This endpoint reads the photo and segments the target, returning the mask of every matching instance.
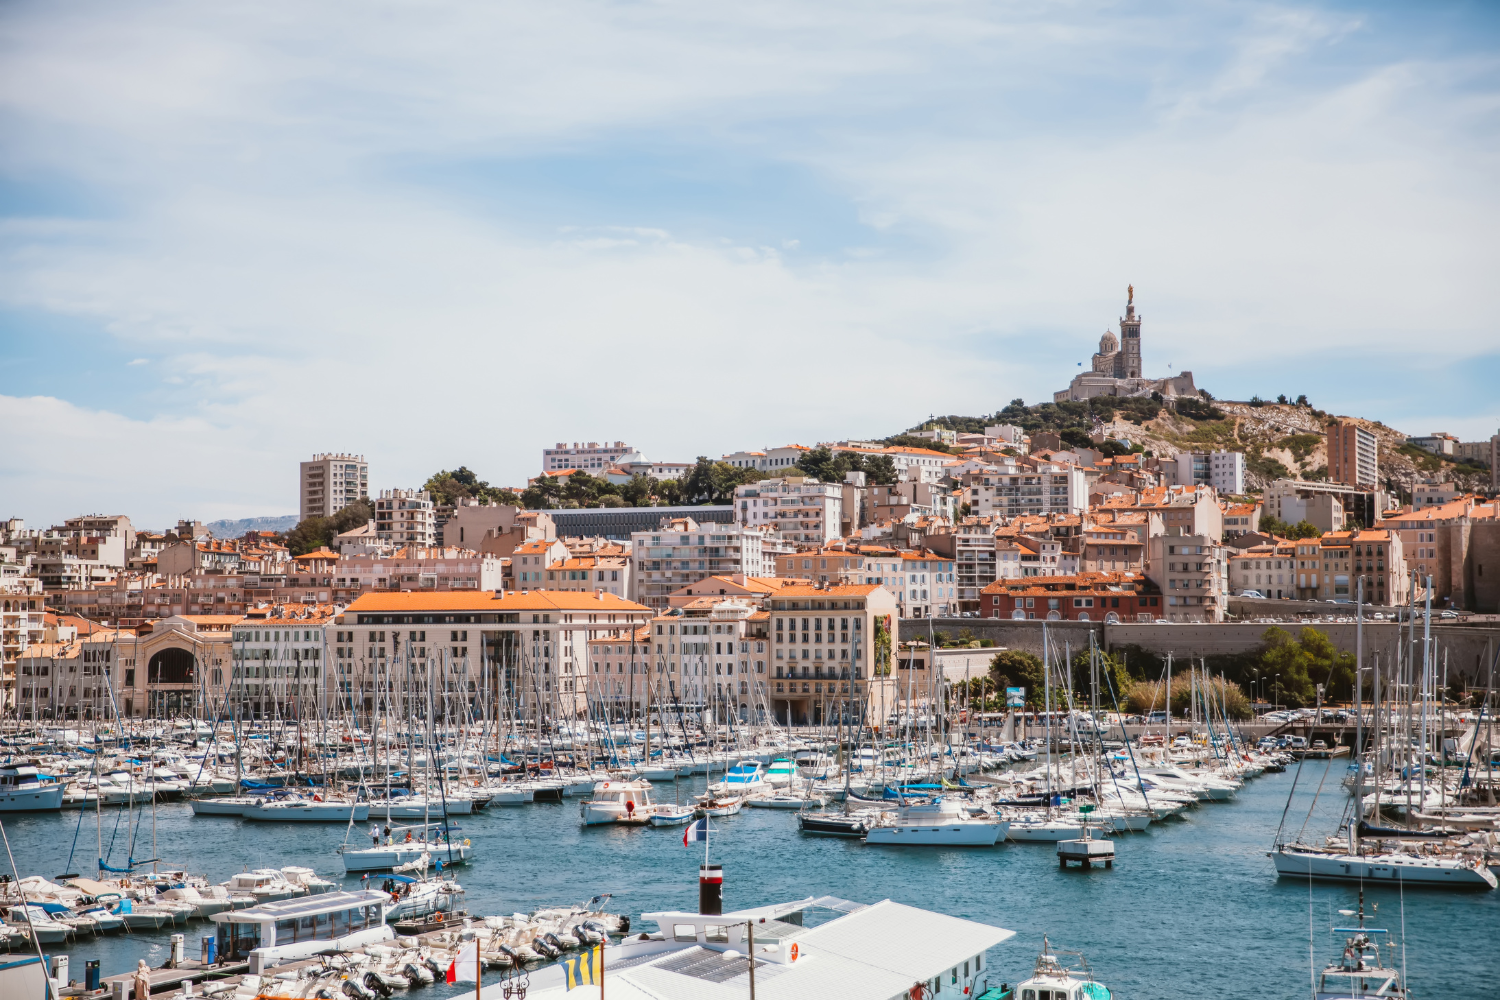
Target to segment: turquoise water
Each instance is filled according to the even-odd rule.
[[[1353,908],[1357,887],[1278,880],[1266,853],[1282,815],[1294,771],[1252,780],[1231,803],[1201,806],[1142,833],[1116,837],[1118,859],[1113,870],[1058,869],[1051,845],[1004,845],[995,849],[875,849],[856,841],[804,838],[790,812],[750,809],[715,822],[712,859],[725,865],[725,909],[827,894],[865,903],[887,898],[1013,929],[1018,934],[988,955],[994,984],[1027,976],[1045,932],[1055,947],[1080,950],[1119,998],[1305,997],[1309,990],[1309,911],[1319,967],[1343,942],[1329,933],[1339,908]],[[661,909],[696,909],[696,872],[703,848],[684,849],[681,829],[581,828],[576,801],[489,810],[461,820],[462,831],[482,852],[481,860],[460,873],[471,912],[497,914],[583,900],[599,892],[613,892],[615,909],[633,914]],[[1500,997],[1500,894],[1408,890],[1404,893],[1407,960],[1415,997]],[[188,805],[156,806],[156,843],[159,856],[219,882],[240,869],[301,864],[334,878],[343,871],[333,849],[345,836],[342,826],[283,827],[193,816]],[[79,814],[11,817],[4,823],[22,875],[63,872]],[[104,975],[127,971],[144,955],[153,966],[165,960],[169,933],[83,939],[71,947],[72,976],[81,979],[84,959],[101,959]],[[1332,776],[1308,824],[1309,834],[1331,830],[1345,799]],[[1374,924],[1400,932],[1402,911],[1396,891],[1369,889],[1366,902],[1380,904]],[[84,817],[72,870],[90,874],[96,842],[93,813]],[[1294,831],[1307,817],[1312,796],[1299,793],[1287,820]],[[150,857],[151,812],[144,811],[135,857]],[[1315,788],[1327,763],[1308,763],[1298,788]],[[209,924],[186,928],[190,956]],[[411,993],[438,998],[450,990],[433,987]],[[115,814],[106,811],[104,838],[109,841]],[[113,856],[125,857],[122,831]]]

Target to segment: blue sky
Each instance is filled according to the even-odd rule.
[[[0,511],[41,525],[82,511],[128,512],[141,524],[295,512],[296,462],[319,450],[364,452],[376,487],[414,486],[437,468],[467,464],[495,482],[522,483],[551,442],[624,438],[654,458],[679,459],[777,443],[893,433],[934,412],[979,413],[1061,388],[1123,309],[1125,284],[1136,285],[1148,373],[1187,369],[1220,398],[1306,392],[1319,407],[1474,440],[1500,428],[1500,338],[1489,293],[1497,267],[1500,18],[1491,4],[918,3],[191,4],[11,3],[0,9],[0,380]]]

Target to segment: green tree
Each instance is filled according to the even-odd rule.
[[[1026,691],[1026,703],[1028,707],[1041,707],[1044,687],[1042,661],[1034,655],[1023,651],[1006,649],[999,652],[991,659],[989,670],[992,681],[1001,692],[1008,687],[1024,687]]]
[[[286,536],[286,544],[292,556],[299,556],[331,544],[336,535],[365,524],[374,517],[374,511],[369,501],[361,499],[337,512],[330,518],[315,516],[300,521]]]
[[[1122,656],[1099,649],[1100,687],[1098,694],[1098,706],[1109,709],[1112,705],[1109,681],[1113,681],[1113,689],[1115,698],[1122,698],[1134,682]],[[1082,649],[1072,657],[1072,686],[1075,698],[1088,698],[1092,678],[1090,663],[1090,655],[1088,649]]]
[[[878,455],[865,458],[863,470],[866,474],[868,485],[892,485],[898,482],[898,473],[892,457],[888,455]]]
[[[456,505],[460,500],[471,499],[520,505],[520,497],[512,490],[490,486],[464,465],[455,470],[442,470],[429,477],[421,488],[431,494],[435,503],[439,505]]]

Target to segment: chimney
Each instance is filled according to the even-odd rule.
[[[707,915],[722,915],[722,866],[718,864],[705,864],[700,866],[699,895],[699,913]]]

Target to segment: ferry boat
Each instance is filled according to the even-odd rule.
[[[394,939],[394,932],[386,923],[387,893],[370,890],[336,892],[258,905],[247,909],[214,914],[219,962],[251,961],[257,955],[265,968],[327,951],[349,951]]]
[[[651,797],[651,783],[644,780],[629,781],[606,781],[598,783],[595,787],[593,796],[580,804],[580,813],[583,825],[598,825],[615,824],[640,826],[648,824],[655,810]]]
[[[35,766],[0,767],[0,813],[47,811],[61,811],[64,789],[64,784],[41,774]]]

